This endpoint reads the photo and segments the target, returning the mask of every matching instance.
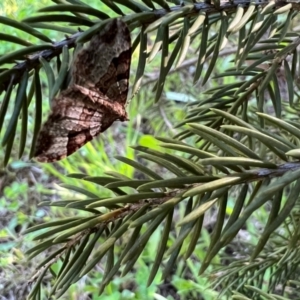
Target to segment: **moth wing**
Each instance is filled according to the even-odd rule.
[[[53,162],[64,158],[77,150],[89,141],[112,125],[115,120],[127,121],[127,116],[124,105],[128,94],[128,85],[131,56],[131,42],[129,29],[126,24],[119,19],[114,19],[108,22],[102,31],[93,36],[88,46],[80,51],[74,61],[72,73],[72,83],[70,87],[62,92],[53,100],[52,107],[52,112],[39,134],[36,146],[35,158],[41,162]]]
[[[129,29],[125,23],[119,19],[113,19],[111,22],[107,23],[105,27],[99,32],[93,36],[88,46],[82,49],[75,58],[72,72],[73,84],[78,85],[95,92],[99,93],[100,97],[112,102],[117,102],[124,105],[126,102],[127,97],[131,57],[131,41]]]
[[[42,162],[53,162],[62,159],[78,150],[81,147],[91,140],[101,132],[108,128],[115,121],[116,117],[114,116],[103,118],[103,117],[107,112],[105,107],[99,107],[90,101],[88,96],[83,94],[75,88],[71,87],[64,91],[57,97],[53,101],[52,112],[39,134],[37,141],[35,155],[34,154],[36,160]]]

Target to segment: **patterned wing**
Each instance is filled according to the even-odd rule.
[[[57,97],[53,101],[52,112],[43,127],[39,135],[37,142],[35,156],[36,160],[42,162],[53,162],[62,159],[78,150],[81,147],[102,131],[109,127],[117,118],[117,116],[110,114],[110,117],[107,117],[107,111],[105,107],[100,108],[95,104],[90,101],[88,97],[75,88],[71,87],[64,91]]]
[[[74,61],[72,78],[74,84],[92,91],[98,93],[101,99],[105,99],[110,102],[118,103],[124,105],[126,102],[128,91],[128,84],[131,56],[131,42],[129,29],[125,23],[119,19],[114,19],[108,23],[100,32],[93,36],[88,46],[80,51]]]
[[[114,19],[105,26],[103,30],[92,38],[88,47],[80,51],[75,60],[72,73],[73,79],[72,85],[67,89],[62,92],[53,100],[52,107],[52,112],[39,134],[36,146],[35,159],[41,162],[53,162],[64,158],[73,153],[97,135],[111,126],[114,121],[119,120],[123,121],[127,120],[127,116],[124,105],[126,101],[128,90],[128,83],[131,53],[129,30],[124,22]]]

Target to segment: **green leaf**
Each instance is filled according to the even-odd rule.
[[[66,76],[68,71],[69,65],[69,51],[67,46],[65,45],[62,49],[62,61],[61,65],[57,78],[54,83],[49,96],[50,100],[54,100],[53,99],[56,95],[61,87]]]
[[[2,145],[6,145],[6,142],[7,144],[9,138],[13,136],[16,129],[17,124],[19,115],[24,101],[26,101],[26,105],[27,105],[26,96],[26,90],[28,82],[29,75],[28,72],[25,72],[22,77],[21,81],[18,87],[15,103],[14,109],[8,125],[2,141]]]
[[[14,60],[23,59],[28,55],[32,54],[39,51],[52,49],[53,51],[53,46],[44,44],[45,45],[37,45],[29,46],[5,55],[2,55],[0,58],[0,64],[12,63]]]
[[[166,193],[154,192],[143,192],[145,193],[132,194],[114,197],[115,198],[108,198],[103,200],[97,201],[87,206],[87,208],[94,208],[109,205],[122,203],[126,204],[127,203],[134,203],[138,202],[142,200],[157,198],[164,197]]]
[[[189,214],[183,218],[183,220],[178,223],[178,226],[182,226],[183,225],[191,222],[198,219],[199,218],[205,214],[205,213],[211,206],[215,204],[218,199],[219,198],[216,198],[204,203],[195,209]]]
[[[254,130],[243,127],[230,125],[222,125],[222,128],[232,131],[236,132],[240,132],[250,136],[254,137],[258,139],[264,144],[268,147],[273,148],[275,147],[282,151],[286,152],[287,151],[291,149],[286,145],[280,141],[277,140],[265,134],[261,133],[257,130]]]
[[[22,22],[28,23],[45,22],[60,22],[67,23],[76,24],[76,26],[81,25],[85,26],[90,27],[94,25],[94,22],[82,17],[73,16],[61,14],[52,14],[50,15],[45,15],[30,17],[22,20]]]
[[[219,56],[219,52],[223,42],[228,26],[227,21],[227,17],[223,15],[221,19],[221,24],[217,40],[214,46],[213,55],[210,62],[207,70],[204,77],[202,84],[203,85],[206,83],[210,76],[213,70],[217,60]]]
[[[35,93],[35,114],[34,129],[33,134],[32,143],[30,151],[29,158],[33,157],[35,153],[35,147],[39,131],[40,131],[42,120],[42,93],[40,80],[39,73],[39,69],[35,69],[34,77]]]
[[[19,148],[19,159],[22,156],[25,148],[27,133],[28,112],[28,103],[26,95],[26,91],[22,103],[22,117],[21,132]]]
[[[170,179],[160,180],[153,181],[145,183],[139,186],[138,190],[141,191],[148,190],[154,188],[161,188],[159,187],[168,188],[183,188],[187,185],[198,183],[209,182],[215,179],[216,179],[216,177],[210,176],[191,176],[187,177],[179,177]]]
[[[174,210],[171,210],[168,215],[166,219],[166,223],[165,223],[161,239],[159,245],[159,249],[157,250],[155,258],[148,278],[147,285],[148,287],[152,283],[162,262],[163,256],[166,250],[168,239],[170,233],[172,222]]]
[[[9,84],[6,92],[4,97],[2,101],[0,112],[0,132],[1,132],[5,118],[5,117],[7,110],[11,95],[11,94],[13,87],[14,75],[11,75]]]
[[[18,37],[13,36],[8,34],[0,33],[0,41],[7,41],[13,43],[19,44],[23,46],[32,46],[32,43],[29,42]]]
[[[139,89],[143,78],[145,68],[147,57],[147,33],[142,29],[141,29],[139,37],[140,37],[139,50],[139,59],[137,68],[136,73],[135,81],[133,86],[132,89],[132,94],[135,95]]]
[[[209,22],[207,17],[204,21],[204,23],[202,26],[202,34],[201,36],[200,49],[197,64],[195,73],[194,78],[194,83],[195,85],[198,81],[201,75],[203,67],[205,60],[206,55],[208,38],[208,34],[210,26]]]
[[[205,183],[199,186],[190,189],[182,195],[184,196],[182,197],[191,197],[204,193],[204,192],[213,191],[223,187],[229,187],[243,182],[246,178],[236,175],[238,176],[230,176],[222,178],[212,181],[208,183]]]
[[[27,24],[23,23],[24,22],[19,22],[15,20],[2,16],[0,16],[0,23],[2,24],[16,28],[29,34],[36,37],[41,40],[48,43],[52,43],[51,39],[44,35],[40,32],[36,30]]]
[[[73,5],[71,5],[59,4],[57,5],[45,7],[37,11],[40,12],[49,12],[56,11],[60,12],[64,11],[69,12],[78,12],[98,17],[100,19],[107,19],[110,17],[109,16],[101,11],[88,6],[78,5],[71,4]]]

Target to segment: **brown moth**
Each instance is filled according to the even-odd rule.
[[[131,42],[129,29],[125,23],[119,19],[112,19],[100,32],[93,36],[88,46],[80,51],[74,61],[72,68],[72,82],[70,86],[59,94],[52,102],[52,111],[48,119],[41,129],[37,141],[35,153],[35,160],[42,162],[52,162],[60,160],[73,153],[100,133],[104,131],[112,125],[116,120],[127,121],[127,115],[125,107],[128,91],[128,85],[131,56]]]

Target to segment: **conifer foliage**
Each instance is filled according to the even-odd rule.
[[[161,240],[149,269],[148,285],[152,283],[159,269],[163,270],[162,279],[168,278],[179,260],[197,259],[193,253],[200,242],[205,218],[212,210],[216,214],[210,234],[210,244],[199,268],[199,276],[210,276],[212,289],[235,299],[299,299],[299,237],[300,153],[299,106],[300,46],[298,3],[289,1],[213,1],[121,0],[101,0],[110,10],[110,15],[89,5],[88,1],[55,1],[55,5],[42,8],[35,15],[20,21],[0,16],[0,23],[34,36],[37,42],[33,45],[20,37],[0,33],[0,40],[20,45],[19,49],[11,53],[0,53],[0,87],[1,97],[0,120],[1,142],[5,149],[4,165],[17,156],[12,150],[17,144],[19,157],[23,157],[25,146],[30,136],[29,158],[33,156],[37,138],[42,122],[42,101],[49,101],[42,96],[41,71],[46,73],[49,100],[68,86],[72,56],[100,30],[112,16],[121,18],[131,30],[132,53],[137,53],[138,60],[136,72],[131,73],[131,94],[142,91],[145,81],[146,65],[159,58],[160,68],[154,84],[152,104],[159,102],[170,73],[180,72],[188,61],[193,67],[193,83],[199,87],[199,97],[188,103],[186,115],[177,126],[177,134],[169,138],[157,136],[160,148],[137,146],[133,147],[143,162],[119,156],[118,160],[136,170],[142,179],[126,177],[116,173],[94,178],[88,174],[70,174],[74,179],[92,182],[111,191],[111,197],[105,198],[73,185],[66,187],[85,196],[86,200],[70,199],[44,203],[46,205],[86,211],[86,215],[55,220],[29,228],[26,233],[37,231],[36,245],[27,252],[30,259],[44,252],[50,253],[40,264],[30,280],[32,288],[28,299],[38,299],[46,274],[52,274],[52,288],[47,295],[59,297],[100,263],[105,267],[100,289],[101,293],[114,276],[127,274],[134,266],[155,230],[161,228]],[[259,222],[260,232],[255,243],[242,240],[240,235],[249,221]],[[215,268],[213,274],[206,274],[216,256],[239,243],[243,244]],[[68,34],[65,39],[55,42],[41,32],[41,28]],[[259,221],[253,215],[262,208],[267,211],[267,219]],[[29,112],[34,112],[34,132],[28,132]],[[226,70],[218,71],[230,54],[231,62]],[[148,164],[156,165],[164,170],[163,174],[155,173]],[[184,216],[175,215],[180,204],[185,206]],[[57,272],[50,268],[58,261],[62,262]],[[9,105],[13,106],[12,115],[5,119]],[[124,240],[119,253],[115,253],[115,246]],[[16,128],[21,128],[20,136],[16,136]]]

